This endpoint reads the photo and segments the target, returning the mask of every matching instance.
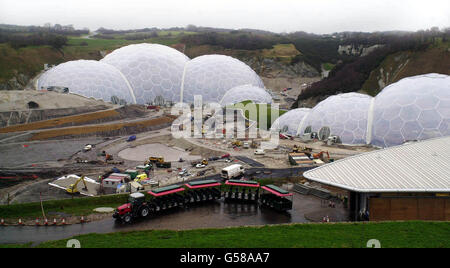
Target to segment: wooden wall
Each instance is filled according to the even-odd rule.
[[[450,198],[442,197],[431,197],[427,198],[421,197],[401,197],[397,198],[394,197],[390,198],[370,198],[369,203],[370,221],[377,221],[400,220],[427,220],[446,221],[450,221]]]

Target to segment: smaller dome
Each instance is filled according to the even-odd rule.
[[[224,106],[230,105],[238,103],[245,101],[251,101],[255,103],[260,103],[271,104],[272,100],[271,96],[265,89],[251,85],[241,85],[243,86],[238,86],[231,89],[227,91],[220,102],[221,105]]]
[[[73,93],[87,97],[91,97],[109,102],[113,99],[112,98],[126,101],[128,103],[136,103],[136,101],[131,86],[121,72],[111,65],[101,62],[93,60],[77,60],[63,63],[45,72],[38,80],[38,89],[47,89],[50,87],[68,87],[69,93]]]
[[[299,129],[304,118],[310,113],[311,109],[307,108],[298,108],[289,111],[280,116],[278,119],[276,119],[272,125],[271,130],[274,131],[281,131],[282,133],[286,133],[291,135],[295,135],[299,134],[297,133]]]
[[[219,102],[227,91],[237,86],[251,84],[251,85],[263,88],[264,84],[258,75],[247,65],[243,62],[230,56],[220,55],[202,55],[191,60],[186,64],[184,72],[184,79],[182,87],[182,91],[183,101],[187,103],[193,103],[195,95],[201,95],[204,102]]]

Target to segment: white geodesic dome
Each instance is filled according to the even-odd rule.
[[[329,135],[334,135],[339,136],[343,144],[366,144],[367,122],[369,109],[373,98],[367,95],[356,93],[346,93],[329,97],[315,106],[308,115],[299,133],[302,134],[306,132],[317,132],[319,135],[319,139],[327,139]],[[322,137],[321,133],[325,133],[325,137]]]
[[[93,60],[77,60],[63,63],[56,66],[45,72],[38,80],[38,89],[46,89],[50,87],[65,87],[69,88],[69,92],[88,97],[92,97],[98,99],[102,99],[105,101],[111,101],[111,97],[115,96],[129,103],[135,103],[132,90],[125,77],[121,74],[119,70],[108,64]]]
[[[195,95],[202,95],[203,102],[215,102],[219,103],[227,91],[237,86],[244,85],[252,85],[258,87],[264,88],[264,84],[258,75],[246,64],[232,57],[221,55],[205,55],[193,59],[186,65],[183,77],[184,77],[182,88],[183,101],[187,103],[193,103]]]
[[[142,104],[153,102],[155,98],[161,96],[166,101],[178,102],[180,99],[180,90],[184,67],[189,60],[189,58],[177,50],[163,45],[142,43],[144,44],[135,44],[126,46],[115,50],[100,61],[115,67],[122,72],[132,86],[137,103]]]
[[[280,116],[278,119],[276,119],[272,125],[271,130],[276,131],[281,131],[282,133],[286,133],[294,136],[298,134],[297,132],[303,121],[311,110],[310,108],[298,108],[289,111]]]
[[[220,102],[221,105],[224,106],[230,105],[238,103],[245,101],[251,101],[255,103],[260,103],[271,104],[273,100],[271,96],[265,89],[251,85],[241,85],[243,86],[238,86],[228,90],[222,98]]]
[[[382,92],[377,95],[375,99],[372,129],[372,144],[381,147],[387,147],[401,144],[409,140],[421,140],[450,135],[450,76],[446,75],[432,73],[405,78],[384,88]]]

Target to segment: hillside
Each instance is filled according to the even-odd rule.
[[[360,91],[374,96],[386,86],[406,77],[428,73],[438,73],[450,75],[450,42],[440,42],[440,41],[423,51],[403,51],[389,55],[377,68],[373,70],[361,89]]]

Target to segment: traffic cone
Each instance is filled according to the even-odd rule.
[[[53,220],[53,225],[57,225],[57,222],[55,217]]]
[[[21,218],[19,218],[18,223],[18,225],[23,225]]]
[[[65,225],[66,224],[65,219],[64,217],[62,220],[62,225]]]
[[[45,218],[44,223],[45,226],[48,226],[48,220],[49,219]]]
[[[84,216],[81,216],[80,224],[81,223],[85,223],[85,221]]]
[[[5,225],[5,224],[3,217],[0,221],[0,225],[3,225],[1,226]]]
[[[35,225],[38,226],[40,225],[39,220],[40,219],[36,218]]]

